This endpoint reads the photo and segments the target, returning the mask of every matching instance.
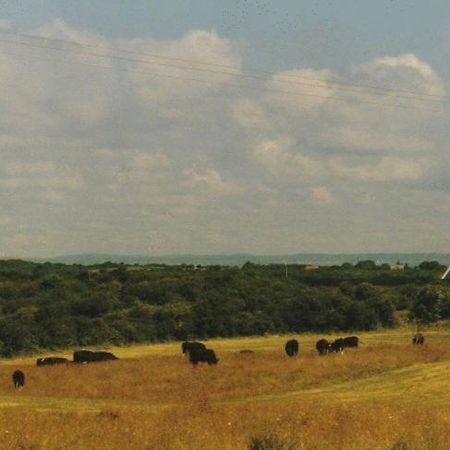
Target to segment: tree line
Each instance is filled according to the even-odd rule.
[[[394,272],[387,265],[378,266],[372,261],[317,268],[299,264],[281,265],[260,265],[247,263],[240,267],[179,265],[175,266],[157,265],[127,266],[108,262],[91,266],[38,263],[16,260],[0,260],[0,356],[6,357],[35,350],[111,344],[122,345],[138,342],[150,342],[282,333],[355,331],[395,326],[401,318],[423,324],[450,318],[450,286],[438,278],[445,268],[435,262],[425,262],[417,267]]]

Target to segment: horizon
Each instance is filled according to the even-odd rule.
[[[337,254],[315,253],[302,253],[279,255],[261,255],[245,253],[233,254],[178,254],[164,255],[102,254],[89,253],[73,255],[62,255],[51,257],[24,258],[19,260],[41,263],[48,262],[53,263],[89,265],[94,264],[101,264],[109,262],[116,264],[121,263],[129,265],[163,264],[168,265],[190,264],[201,265],[241,266],[248,262],[259,265],[276,264],[303,265],[312,264],[325,267],[326,266],[341,265],[345,263],[355,264],[362,261],[371,260],[378,265],[399,263],[414,267],[425,261],[436,261],[445,266],[450,266],[450,254],[444,253],[351,253],[347,254],[341,253]],[[3,258],[0,260],[16,260],[16,258]]]

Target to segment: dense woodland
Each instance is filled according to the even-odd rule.
[[[394,327],[402,320],[421,325],[440,320],[450,320],[450,282],[439,280],[445,268],[436,262],[423,262],[418,267],[393,270],[387,265],[377,266],[373,261],[363,261],[353,265],[348,263],[338,266],[314,268],[303,265],[258,265],[247,263],[240,267],[181,265],[177,266],[151,265],[126,266],[109,262],[91,266],[36,263],[17,260],[0,260],[0,355],[5,357],[36,350],[90,345],[119,344],[222,337],[284,333],[370,330],[382,327]]]

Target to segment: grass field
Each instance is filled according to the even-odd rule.
[[[0,449],[168,449],[248,449],[253,441],[253,449],[377,449],[410,450],[450,449],[450,328],[427,330],[425,346],[413,346],[410,342],[411,330],[403,329],[359,334],[362,343],[359,349],[349,349],[342,355],[318,356],[313,346],[319,337],[333,338],[338,336],[297,335],[301,348],[298,358],[286,358],[283,350],[284,342],[292,336],[276,336],[212,340],[207,345],[215,350],[221,360],[216,367],[202,366],[193,369],[181,355],[180,343],[173,343],[108,349],[120,357],[119,361],[82,365],[35,367],[35,357],[0,361]],[[13,389],[11,375],[16,368],[23,370],[27,379],[25,388],[19,392]],[[253,349],[253,355],[239,355],[240,349]],[[72,357],[70,351],[51,354]]]

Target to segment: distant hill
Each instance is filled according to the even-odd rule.
[[[399,261],[414,267],[424,261],[437,261],[444,265],[450,265],[450,253],[369,253],[347,254],[314,254],[268,255],[255,255],[242,253],[244,254],[218,255],[177,255],[155,256],[133,255],[95,254],[66,255],[52,258],[29,258],[33,261],[40,262],[48,261],[53,263],[76,264],[90,265],[103,263],[108,261],[112,262],[130,264],[160,264],[175,265],[184,264],[207,265],[241,266],[248,261],[258,264],[290,264],[294,263],[301,264],[315,264],[325,266],[340,265],[346,262],[353,263],[366,260],[372,260],[379,264],[386,263],[393,264]]]

